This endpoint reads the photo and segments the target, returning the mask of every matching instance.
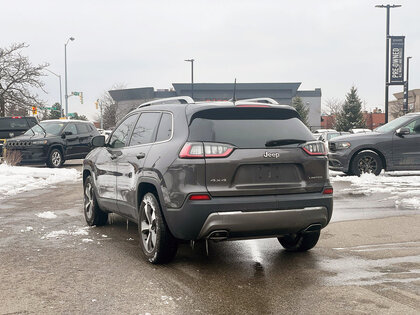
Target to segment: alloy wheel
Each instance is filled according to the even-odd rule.
[[[85,189],[85,200],[84,204],[86,213],[86,216],[90,219],[92,218],[93,210],[93,202],[94,204],[93,198],[93,194],[92,187],[91,183],[87,183]]]
[[[51,158],[51,161],[54,166],[57,167],[61,164],[61,156],[59,152],[58,151],[54,151]]]
[[[364,156],[366,157],[361,158],[358,163],[358,168],[361,174],[362,173],[375,173],[378,167],[376,159],[373,159],[375,158],[368,156]]]
[[[151,253],[154,249],[156,245],[157,235],[156,213],[156,209],[153,203],[149,200],[143,200],[144,206],[142,210],[144,215],[141,221],[141,236],[144,247],[148,253]]]

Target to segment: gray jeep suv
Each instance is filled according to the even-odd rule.
[[[194,103],[192,99],[183,97],[189,101],[185,104],[173,102],[161,104],[144,104],[128,114],[117,126],[106,142],[103,136],[96,136],[91,143],[97,147],[84,160],[83,176],[85,217],[88,224],[100,226],[107,223],[108,213],[114,212],[138,224],[141,251],[151,263],[167,262],[176,255],[178,240],[195,241],[199,240],[214,241],[251,238],[276,237],[285,249],[291,251],[305,251],[315,246],[320,235],[320,230],[328,224],[331,218],[333,207],[332,187],[329,180],[326,151],[322,142],[315,141],[310,131],[300,120],[298,114],[292,107],[248,101],[204,103]]]

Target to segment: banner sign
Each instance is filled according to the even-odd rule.
[[[390,77],[390,84],[404,84],[404,46],[405,36],[391,36],[391,54]]]

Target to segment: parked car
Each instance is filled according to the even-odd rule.
[[[377,128],[373,132],[365,133],[361,133],[338,137],[333,139],[329,143],[329,168],[333,170],[342,171],[350,175],[359,175],[363,173],[372,173],[378,176],[383,169],[387,171],[404,170],[420,170],[420,112],[405,115]]]
[[[349,132],[354,134],[359,133],[369,133],[373,131],[370,129],[358,128],[354,128],[356,129],[350,129]]]
[[[22,159],[21,164],[30,164],[45,163],[50,167],[54,168],[61,167],[65,160],[78,159],[84,158],[88,154],[92,148],[91,141],[93,137],[100,135],[92,123],[86,121],[72,120],[47,120],[41,122],[25,132],[23,135],[9,139],[5,143],[5,150],[18,150],[21,154]]]
[[[4,142],[8,139],[22,134],[32,127],[38,123],[37,118],[35,117],[12,116],[10,117],[0,117],[0,156],[2,156]]]
[[[93,137],[92,144],[97,147],[86,158],[83,165],[84,211],[87,224],[99,226],[107,224],[108,214],[114,212],[138,224],[142,253],[152,263],[162,263],[170,260],[176,255],[178,240],[212,240],[216,241],[249,238],[277,237],[281,245],[288,251],[304,251],[316,246],[321,231],[330,221],[333,209],[332,187],[328,175],[328,166],[324,143],[314,140],[310,131],[301,121],[297,112],[290,106],[260,104],[256,102],[233,102],[196,104],[191,100],[188,104],[162,104],[144,105],[129,113],[117,126],[107,141],[101,136]]]

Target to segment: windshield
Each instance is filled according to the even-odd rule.
[[[402,116],[386,124],[375,129],[374,130],[374,131],[384,133],[392,131],[403,125],[412,119],[414,117],[406,116]]]
[[[49,122],[43,121],[45,122],[41,122],[30,129],[24,134],[27,135],[43,135],[46,133],[52,135],[60,135],[61,131],[65,125],[65,123],[61,122]]]

